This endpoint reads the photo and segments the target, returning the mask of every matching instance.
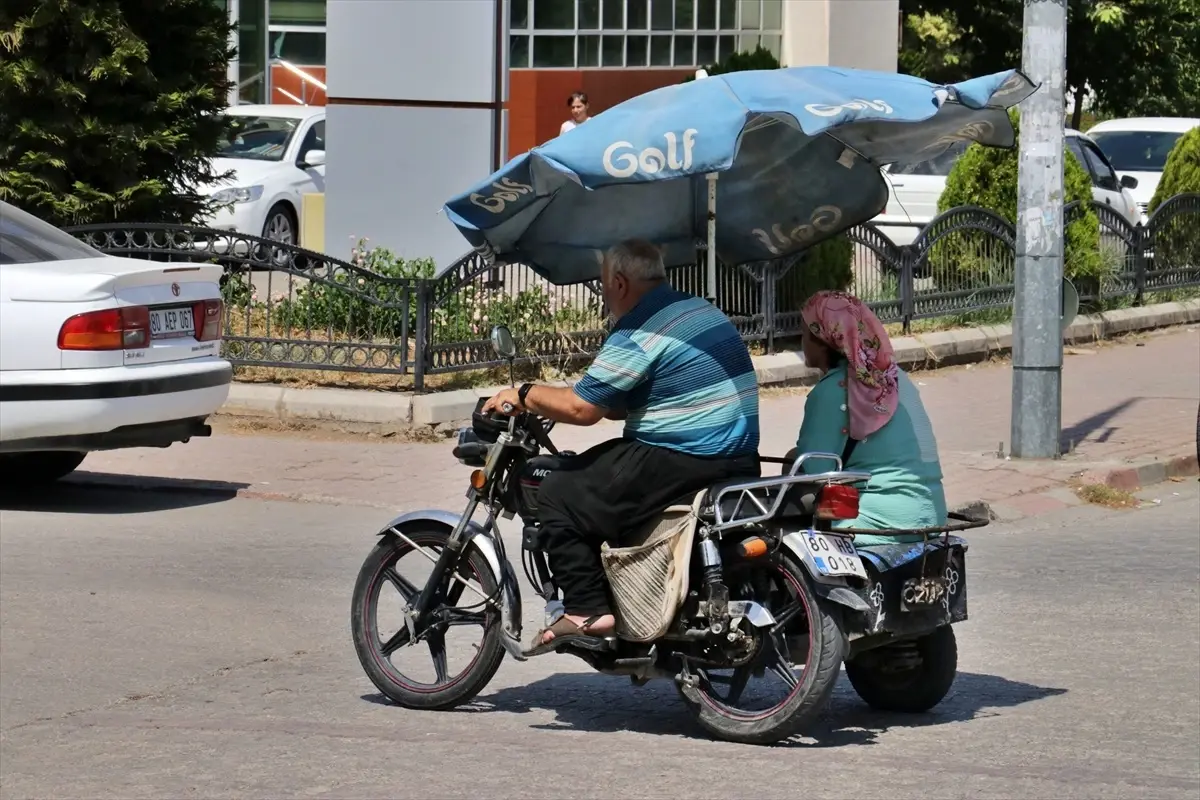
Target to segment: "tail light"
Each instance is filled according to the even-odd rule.
[[[206,300],[195,303],[193,308],[195,331],[195,337],[197,341],[212,341],[221,338],[222,328],[223,304],[221,300]]]
[[[82,351],[108,351],[147,348],[150,340],[148,307],[135,306],[89,312],[69,317],[61,327],[58,338],[59,350]]]
[[[857,489],[848,485],[828,485],[821,490],[816,509],[816,518],[824,520],[848,520],[857,518],[859,514],[859,493]]]

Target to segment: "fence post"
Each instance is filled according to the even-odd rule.
[[[900,246],[900,268],[899,283],[903,332],[907,335],[910,331],[911,320],[915,314],[914,281],[914,270],[917,251],[912,244]]]
[[[1134,304],[1139,306],[1143,303],[1146,284],[1146,250],[1151,237],[1149,228],[1139,221],[1134,230],[1134,240],[1135,244],[1134,251]]]
[[[766,336],[766,348],[768,354],[774,354],[775,346],[776,324],[775,320],[776,310],[776,264],[768,263],[763,266],[762,277],[762,288],[761,295],[764,332]]]
[[[431,289],[432,281],[421,279],[418,283],[416,296],[417,308],[417,316],[415,336],[415,345],[416,357],[414,361],[414,389],[421,392],[424,388],[425,371],[430,360],[429,348],[431,336],[432,311],[431,307],[432,293]]]

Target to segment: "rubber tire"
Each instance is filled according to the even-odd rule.
[[[272,206],[265,219],[263,229],[259,234],[261,238],[266,239],[271,220],[279,213],[286,215],[291,223],[293,234],[293,241],[289,244],[282,244],[278,245],[286,248],[294,248],[299,247],[300,234],[298,216],[288,203],[280,202]],[[294,269],[302,271],[309,269],[311,265],[308,258],[293,253],[291,263]],[[270,269],[279,269],[279,266],[271,266]]]
[[[836,685],[847,646],[838,608],[818,598],[812,589],[805,569],[789,555],[781,555],[781,562],[798,584],[807,606],[816,618],[809,621],[815,635],[811,650],[817,655],[806,664],[800,690],[781,709],[762,719],[750,721],[727,716],[706,702],[694,703],[676,683],[680,695],[703,729],[718,739],[744,744],[765,745],[777,743],[802,732],[825,707]]]
[[[376,661],[377,621],[365,618],[366,602],[369,591],[396,548],[407,546],[392,534],[384,535],[368,556],[360,570],[352,596],[351,617],[352,637],[359,660],[368,677],[380,692],[401,707],[416,710],[445,710],[467,703],[486,687],[498,669],[505,653],[500,639],[501,635],[499,613],[485,631],[484,639],[473,665],[451,688],[430,692],[414,691],[400,684]],[[469,564],[479,576],[482,590],[489,595],[496,593],[498,581],[485,558],[476,547],[469,550]],[[428,546],[444,545],[450,532],[442,526],[431,525],[423,528],[405,528],[404,534],[418,544]],[[421,558],[417,553],[407,556]]]
[[[948,624],[915,641],[923,660],[922,665],[914,670],[912,679],[902,684],[881,681],[876,671],[855,660],[848,661],[845,666],[848,679],[860,698],[875,710],[904,713],[924,713],[938,705],[946,696],[955,680],[957,668],[957,646],[953,628]]]
[[[0,473],[3,477],[3,484],[9,486],[32,487],[50,484],[62,479],[77,469],[86,456],[87,452],[67,451],[36,451],[0,455]]]

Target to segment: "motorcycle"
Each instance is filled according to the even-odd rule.
[[[801,733],[828,702],[842,666],[858,696],[874,709],[912,713],[930,710],[946,696],[957,673],[957,647],[952,625],[967,618],[966,541],[954,533],[988,523],[954,514],[948,525],[916,531],[854,531],[833,524],[858,517],[858,489],[871,475],[846,469],[839,454],[790,452],[783,458],[759,457],[762,463],[783,465],[778,476],[720,482],[664,510],[660,520],[600,553],[618,622],[614,635],[565,641],[557,652],[576,656],[601,673],[628,676],[638,687],[653,679],[670,680],[701,726],[715,738],[764,745]],[[488,685],[506,654],[523,662],[521,586],[497,526],[497,517],[522,520],[521,555],[526,578],[544,601],[547,627],[564,612],[536,516],[540,483],[574,454],[558,450],[549,438],[555,424],[527,412],[510,416],[481,413],[480,399],[469,426],[460,430],[453,456],[472,470],[463,513],[433,510],[403,514],[383,527],[355,582],[351,617],[354,646],[365,673],[382,694],[405,709],[443,710],[466,704]],[[450,676],[445,637],[456,628],[482,628],[481,638],[463,671]],[[434,682],[423,682],[396,667],[392,657],[422,644],[433,662]],[[377,618],[385,586],[400,594],[398,631],[385,637]],[[396,565],[415,553],[433,568],[421,585],[402,577]],[[782,699],[746,696],[750,680],[771,678],[782,683]],[[509,330],[500,326],[492,331],[492,346],[511,366],[517,351]],[[904,533],[918,541],[855,546],[856,534]],[[809,462],[830,464],[828,471],[804,472]],[[481,506],[487,517],[481,524],[474,519]]]

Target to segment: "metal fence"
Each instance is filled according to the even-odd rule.
[[[522,265],[494,266],[469,253],[435,280],[428,263],[368,260],[357,254],[349,261],[248,235],[194,227],[144,224],[76,226],[69,231],[108,254],[162,261],[215,262],[225,266],[222,289],[227,307],[223,355],[236,365],[412,375],[415,388],[423,388],[426,375],[498,366],[487,339],[492,324],[508,324],[517,335],[525,360],[565,364],[594,354],[604,338],[605,309],[596,283],[556,288]],[[867,223],[845,233],[851,247],[849,289],[868,302],[882,321],[908,326],[915,320],[959,316],[1012,307],[1017,235],[1011,222],[984,208],[962,207],[946,211],[926,225]],[[1163,203],[1145,224],[1131,225],[1106,204],[1067,205],[1067,260],[1085,305],[1121,298],[1138,304],[1148,297],[1200,285],[1200,194],[1183,194]],[[800,334],[799,305],[812,289],[806,253],[788,260],[719,268],[718,303],[748,342],[761,342],[770,353],[780,339]],[[676,288],[703,294],[703,253],[698,252],[697,265],[670,270],[669,279]]]

